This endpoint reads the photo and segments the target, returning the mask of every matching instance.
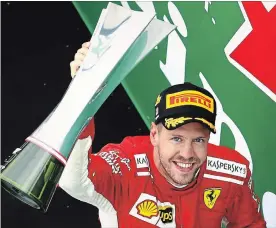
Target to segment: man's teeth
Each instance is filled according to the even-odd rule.
[[[192,166],[192,164],[190,163],[186,164],[188,163],[175,163],[182,168],[188,168]]]

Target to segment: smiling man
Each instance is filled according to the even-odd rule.
[[[190,123],[172,131],[168,131],[164,129],[162,133],[160,132],[159,140],[153,139],[153,145],[156,145],[154,152],[154,162],[161,174],[172,184],[176,186],[181,186],[189,184],[193,179],[199,171],[199,167],[203,164],[206,159],[207,155],[207,144],[209,137],[209,131],[198,123]],[[162,126],[159,127],[162,129]]]
[[[120,144],[106,144],[99,153],[91,154],[91,146],[95,131],[93,119],[84,130],[78,140],[69,158],[58,185],[74,198],[93,205],[99,208],[99,214],[102,227],[144,227],[178,227],[193,228],[197,227],[212,228],[221,227],[222,222],[227,223],[227,227],[265,227],[265,222],[260,212],[259,199],[254,193],[248,161],[237,151],[221,146],[216,146],[209,143],[210,133],[215,133],[216,105],[214,97],[206,90],[190,83],[185,83],[169,87],[158,95],[155,105],[155,121],[152,123],[149,136],[126,137]],[[86,43],[79,49],[71,66],[72,76],[77,71],[90,45]]]
[[[214,98],[209,92],[190,83],[186,83],[173,86],[162,92],[158,97],[155,106],[156,113],[155,124],[152,124],[151,135],[151,142],[154,147],[154,162],[161,174],[172,184],[176,186],[181,186],[189,184],[195,177],[198,174],[200,166],[205,162],[207,155],[207,146],[211,131],[215,133],[215,128],[214,124],[216,116],[216,110]]]

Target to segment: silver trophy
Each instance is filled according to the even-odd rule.
[[[60,102],[50,114],[42,123],[31,135],[27,137],[24,144],[13,152],[11,158],[5,161],[1,168],[1,183],[3,188],[18,199],[35,208],[46,212],[56,189],[64,167],[79,136],[91,120],[103,103],[114,90],[130,72],[146,55],[175,29],[175,25],[155,19],[155,14],[135,11],[120,6],[113,3],[109,3],[106,9],[103,9],[98,22],[91,39],[91,45],[88,53],[76,76],[72,81]]]

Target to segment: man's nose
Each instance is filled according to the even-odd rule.
[[[188,160],[189,159],[193,157],[194,157],[194,151],[191,143],[187,142],[183,145],[183,146],[180,151],[180,155],[184,158]]]

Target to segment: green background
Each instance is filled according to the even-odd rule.
[[[185,38],[177,31],[178,34],[186,48],[185,81],[190,81],[202,87],[202,84],[198,72],[202,72],[223,105],[223,109],[238,127],[245,139],[249,148],[254,166],[253,171],[253,178],[255,182],[255,191],[261,199],[264,193],[268,191],[276,193],[275,168],[276,155],[275,151],[276,107],[274,102],[242,73],[229,62],[225,54],[224,49],[235,33],[245,21],[239,6],[237,2],[213,2],[209,7],[208,13],[204,8],[204,2],[174,2],[184,20],[187,27],[188,34]],[[160,61],[166,64],[166,58],[168,39],[165,39],[160,45],[147,56],[146,60],[142,61],[127,77],[122,84],[147,126],[149,127],[151,122],[154,118],[154,106],[155,100],[159,92],[170,85],[160,68]],[[92,33],[97,22],[102,9],[107,7],[108,2],[73,2],[81,17],[91,33]],[[232,133],[227,125],[223,124],[222,127],[220,144],[235,148],[235,141]],[[153,2],[157,14],[157,18],[163,20],[164,15],[173,23],[168,10],[168,2]],[[134,2],[128,2],[131,9],[141,11],[140,7]],[[212,17],[215,18],[216,24],[213,24]],[[121,4],[119,1],[114,3]]]

